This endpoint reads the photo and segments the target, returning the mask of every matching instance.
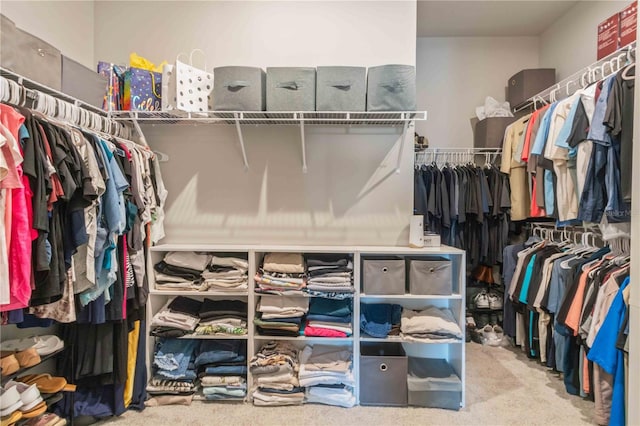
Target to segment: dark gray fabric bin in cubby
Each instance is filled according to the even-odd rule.
[[[360,350],[360,405],[407,406],[407,382],[408,362],[404,349],[400,343],[370,343],[362,342]]]

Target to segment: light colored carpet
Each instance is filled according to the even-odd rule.
[[[524,355],[519,349],[509,349],[483,346],[471,342],[467,346],[467,406],[459,412],[445,410],[420,408],[356,407],[349,409],[319,405],[308,405],[292,407],[255,407],[250,404],[227,404],[195,402],[190,406],[168,406],[147,408],[142,413],[128,412],[121,417],[107,421],[106,425],[168,425],[172,424],[205,425],[219,424],[232,425],[320,425],[324,426],[343,425],[482,425],[577,425],[592,424],[593,403],[567,394],[560,378]]]

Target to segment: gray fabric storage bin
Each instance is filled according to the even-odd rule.
[[[316,106],[316,111],[365,111],[366,105],[366,68],[362,67],[330,66],[325,67],[317,67]]]
[[[282,67],[271,67],[267,69],[267,103],[267,111],[315,111],[316,93],[316,72],[315,68]]]
[[[213,98],[215,110],[228,111],[264,111],[266,104],[266,74],[261,68],[240,66],[227,66],[214,68],[214,87]]]
[[[406,65],[383,65],[368,68],[367,85],[367,111],[414,111],[416,108],[416,74],[414,66]]]
[[[63,55],[62,58],[62,92],[102,109],[105,94],[108,86],[108,77],[102,75]]]
[[[363,261],[363,290],[365,294],[375,295],[404,294],[406,286],[405,263],[404,259],[367,259]]]
[[[474,131],[474,148],[502,148],[506,128],[517,119],[514,117],[489,117],[476,123]]]
[[[437,258],[439,259],[421,260],[410,259],[409,274],[409,279],[410,293],[420,295],[450,295],[453,289],[452,282],[453,277],[452,270],[452,262],[444,258]]]
[[[61,74],[62,70],[61,59],[61,52],[57,49],[44,41],[16,27],[11,20],[3,16],[0,22],[2,28],[0,35],[0,66],[45,86],[60,91],[61,87]]]
[[[366,343],[362,342],[360,352],[360,405],[407,406],[407,388],[408,360],[402,345],[398,343]]]
[[[526,69],[519,72],[509,79],[507,91],[507,97],[510,104],[511,108],[515,108],[525,103],[531,97],[555,84],[555,69],[546,68],[544,69]]]
[[[448,362],[443,359],[419,358],[410,357],[408,360],[408,374],[407,378],[408,400],[409,405],[433,408],[441,408],[453,410],[459,410],[462,399],[462,382]]]

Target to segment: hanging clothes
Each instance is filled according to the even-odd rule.
[[[440,233],[442,243],[467,250],[467,261],[475,266],[481,263],[492,265],[502,261],[502,251],[507,242],[509,223],[510,193],[508,177],[493,166],[479,167],[475,165],[454,166],[446,165],[440,168],[435,164],[417,166],[414,176],[414,214],[424,215],[425,229]]]

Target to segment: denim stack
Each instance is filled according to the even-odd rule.
[[[192,396],[196,389],[196,381],[197,377],[195,365],[195,355],[199,345],[199,341],[194,340],[166,338],[158,341],[156,347],[153,364],[156,369],[147,386],[147,391],[150,395],[158,400],[162,400],[161,396],[171,395],[179,398],[173,398],[174,403],[190,403]]]
[[[304,388],[300,387],[297,373],[299,368],[298,359],[298,350],[291,343],[282,341],[277,342],[271,341],[264,345],[256,355],[250,360],[250,370],[253,376],[254,386],[252,395],[254,406],[268,406],[301,405],[304,400]]]
[[[308,315],[304,330],[304,335],[314,337],[346,337],[352,335],[352,299],[334,300],[322,298],[313,298],[311,301]]]
[[[205,340],[200,346],[194,364],[198,370],[204,399],[211,401],[228,400],[243,400],[247,395],[246,373],[246,342],[238,340]]]
[[[393,304],[361,304],[360,324],[360,328],[363,333],[371,337],[384,339],[388,336],[393,335],[397,336],[400,332],[400,328],[402,309],[401,305]]]
[[[343,348],[335,346],[316,345],[312,347],[306,346],[300,355],[300,363],[299,378],[300,386],[306,386],[305,402],[339,406],[348,408],[354,406],[356,402],[353,390],[355,383],[352,370],[352,351],[348,348]]]

